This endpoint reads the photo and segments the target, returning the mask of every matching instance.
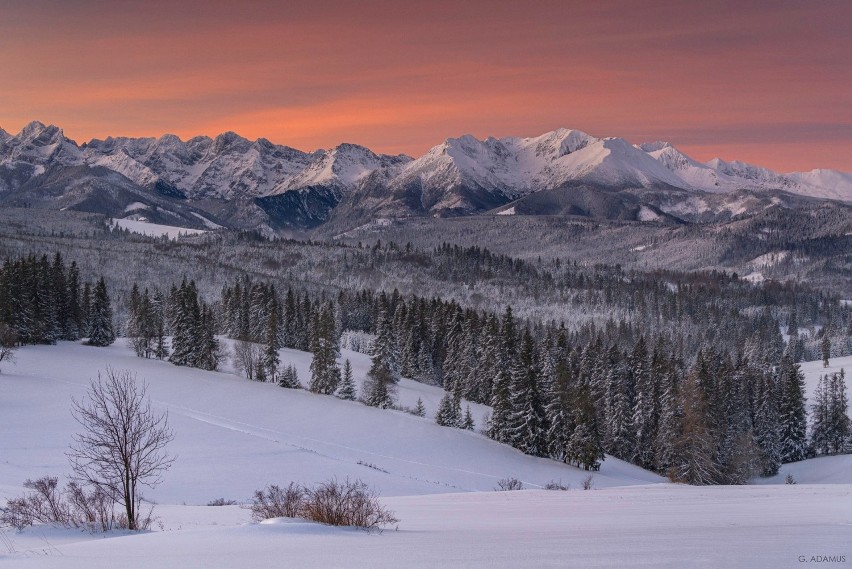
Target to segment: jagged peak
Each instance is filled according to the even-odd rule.
[[[674,146],[670,142],[666,141],[654,141],[652,142],[648,142],[638,145],[638,148],[648,153],[655,152],[670,148],[676,150]]]

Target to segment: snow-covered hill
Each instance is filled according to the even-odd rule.
[[[30,346],[19,349],[16,365],[4,365],[0,379],[3,395],[0,410],[0,497],[18,493],[24,480],[50,474],[63,475],[68,472],[64,451],[77,427],[70,414],[70,398],[82,396],[91,378],[107,366],[131,369],[150,384],[150,394],[158,408],[167,410],[176,435],[172,448],[179,458],[161,486],[147,495],[158,502],[201,504],[221,496],[246,501],[254,490],[269,484],[294,480],[310,484],[333,476],[364,479],[385,495],[401,495],[492,490],[499,479],[514,476],[531,488],[542,487],[553,479],[577,487],[588,473],[552,460],[530,457],[477,433],[437,426],[433,418],[443,390],[404,379],[398,389],[399,404],[412,408],[421,397],[428,413],[425,419],[400,411],[385,411],[331,397],[249,381],[228,373],[213,373],[135,357],[122,339],[105,350],[66,342],[56,346]],[[595,477],[597,487],[661,482],[663,478],[609,457]],[[282,349],[282,364],[295,364],[303,383],[309,378],[310,353]],[[344,350],[344,356],[352,361],[355,377],[362,382],[370,363],[368,356]],[[480,425],[487,408],[471,404],[473,417]]]
[[[800,482],[794,486],[691,487],[666,483],[657,476],[609,457],[594,478],[594,491],[582,491],[583,471],[549,460],[530,457],[472,432],[436,426],[432,419],[366,407],[362,404],[249,381],[226,372],[206,372],[135,357],[122,341],[106,349],[70,343],[20,348],[15,364],[4,362],[0,382],[0,500],[22,494],[21,482],[47,474],[68,475],[65,449],[77,426],[70,414],[70,398],[83,396],[88,381],[107,366],[131,369],[148,382],[155,407],[167,410],[176,436],[170,449],[178,458],[162,485],[147,495],[158,502],[155,514],[159,519],[150,532],[98,534],[39,526],[18,533],[0,528],[0,567],[81,569],[122,567],[249,568],[272,566],[373,568],[378,567],[623,567],[641,564],[656,567],[782,567],[799,563],[800,556],[846,554],[852,510],[847,457],[828,457],[786,466]],[[202,505],[218,497],[247,503],[253,490],[274,483],[322,481],[333,476],[363,479],[375,487],[400,520],[399,529],[376,534],[283,518],[258,524],[250,523],[250,513],[239,506],[210,507]],[[402,380],[397,393],[401,404],[411,406],[420,397],[432,416],[443,390]],[[282,364],[295,363],[303,382],[307,379],[310,354],[282,349]],[[491,492],[498,478],[518,476],[529,490],[518,492]],[[360,384],[369,364],[368,357],[346,350]],[[572,486],[567,492],[536,489],[551,479]],[[487,408],[474,405],[474,417],[479,421]]]

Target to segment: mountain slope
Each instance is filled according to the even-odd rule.
[[[310,229],[331,221],[345,229],[379,217],[452,216],[476,214],[499,208],[529,215],[565,214],[645,221],[698,221],[717,218],[720,212],[754,213],[774,203],[797,208],[795,197],[852,201],[852,174],[826,170],[782,174],[743,162],[715,159],[702,164],[664,142],[633,145],[620,138],[597,138],[578,130],[560,129],[537,136],[478,139],[469,135],[447,139],[418,158],[377,154],[364,147],[348,143],[309,153],[261,139],[251,141],[229,131],[213,138],[201,136],[184,141],[173,135],[151,138],[110,137],[79,145],[64,136],[62,129],[35,121],[15,135],[0,131],[0,202],[103,212],[119,217],[127,215],[125,199],[108,199],[106,188],[133,193],[146,208],[172,213],[177,222],[191,218],[184,210],[193,207],[222,226],[238,228]],[[78,187],[97,177],[105,191],[82,198]],[[65,193],[56,183],[57,177],[77,181],[67,184]],[[543,195],[519,203],[537,192]]]

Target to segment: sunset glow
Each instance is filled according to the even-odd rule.
[[[0,127],[12,133],[34,119],[64,127],[66,135],[80,142],[106,136],[213,135],[228,130],[309,151],[351,141],[381,152],[419,155],[448,136],[531,136],[560,127],[576,128],[597,136],[622,136],[635,143],[666,139],[697,159],[741,159],[783,171],[821,167],[852,171],[852,3],[845,0],[808,2],[569,2],[532,2],[194,2],[95,2],[10,1],[0,6]]]

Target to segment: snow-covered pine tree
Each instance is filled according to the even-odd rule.
[[[493,389],[491,397],[492,412],[488,430],[488,436],[496,441],[507,443],[511,440],[509,431],[512,411],[512,404],[510,391],[512,383],[512,371],[516,366],[517,353],[516,349],[515,322],[511,307],[508,305],[501,322],[500,345],[495,347],[496,362],[498,362],[497,373],[493,381]]]
[[[371,376],[370,375],[364,385],[365,391],[365,403],[369,406],[376,407],[382,409],[387,409],[393,407],[393,398],[389,386],[393,384]]]
[[[265,334],[265,344],[264,355],[262,364],[268,381],[277,381],[278,370],[280,363],[279,351],[281,347],[280,342],[280,329],[279,319],[280,307],[273,297],[267,318]]]
[[[438,408],[435,418],[436,423],[441,426],[454,427],[460,427],[462,420],[460,400],[450,391],[445,391]]]
[[[777,386],[774,378],[766,372],[762,372],[756,384],[754,426],[756,440],[763,453],[763,476],[773,476],[777,473],[781,464],[781,448]]]
[[[115,335],[113,330],[112,317],[112,310],[110,300],[105,282],[102,276],[95,287],[92,303],[90,322],[90,333],[88,344],[94,346],[107,346],[111,344],[115,341]]]
[[[538,387],[538,378],[539,374],[535,342],[530,331],[525,330],[518,359],[513,371],[510,389],[511,405],[508,434],[510,444],[525,453],[536,456],[546,456],[547,451],[545,415]]]
[[[413,410],[413,414],[420,417],[425,417],[426,410],[423,401],[419,396],[415,407]]]
[[[573,413],[572,422],[575,426],[567,445],[566,460],[585,470],[598,470],[601,463],[605,458],[601,436],[597,421],[589,385],[579,385],[575,391],[573,399]]]
[[[575,403],[571,387],[572,381],[570,367],[564,362],[560,362],[553,371],[553,379],[550,383],[551,387],[550,392],[546,398],[545,410],[548,426],[546,437],[547,441],[548,455],[555,460],[570,462],[570,441],[575,429],[573,407]]]
[[[611,454],[625,461],[634,462],[636,454],[636,443],[630,389],[631,376],[626,363],[614,344],[609,350],[607,356],[608,368],[605,448]]]
[[[697,485],[719,484],[722,476],[715,461],[716,453],[716,444],[710,426],[705,393],[700,384],[699,374],[694,370],[688,374],[680,391],[681,403],[683,411],[679,435],[675,442],[673,464],[668,475],[673,481]]]
[[[465,408],[465,412],[460,424],[460,428],[467,430],[474,430],[475,422],[472,415],[469,403]]]
[[[372,378],[387,383],[397,383],[399,379],[399,350],[394,335],[393,324],[387,307],[382,307],[379,317],[379,325],[372,358],[372,364],[369,374]]]
[[[317,308],[314,316],[313,335],[311,346],[313,357],[310,367],[311,372],[310,391],[317,393],[330,395],[334,393],[340,381],[340,369],[336,360],[338,349],[334,327],[334,315],[332,306],[328,304]]]
[[[283,369],[279,375],[278,385],[283,388],[295,389],[299,389],[302,387],[298,378],[298,374],[295,365],[290,364]]]
[[[653,468],[654,456],[654,449],[653,444],[656,434],[660,414],[658,388],[662,355],[661,346],[657,346],[650,361],[648,355],[644,337],[640,336],[634,347],[628,362],[635,387],[635,395],[632,414],[634,429],[636,436],[636,463],[646,469]]]
[[[356,400],[357,396],[350,359],[345,359],[342,371],[342,378],[335,394],[339,398],[345,400]]]
[[[789,356],[783,356],[779,371],[780,398],[779,407],[781,454],[781,462],[793,462],[805,459],[807,442],[806,433],[807,426],[806,421],[804,382],[804,377],[798,364],[794,363]]]

